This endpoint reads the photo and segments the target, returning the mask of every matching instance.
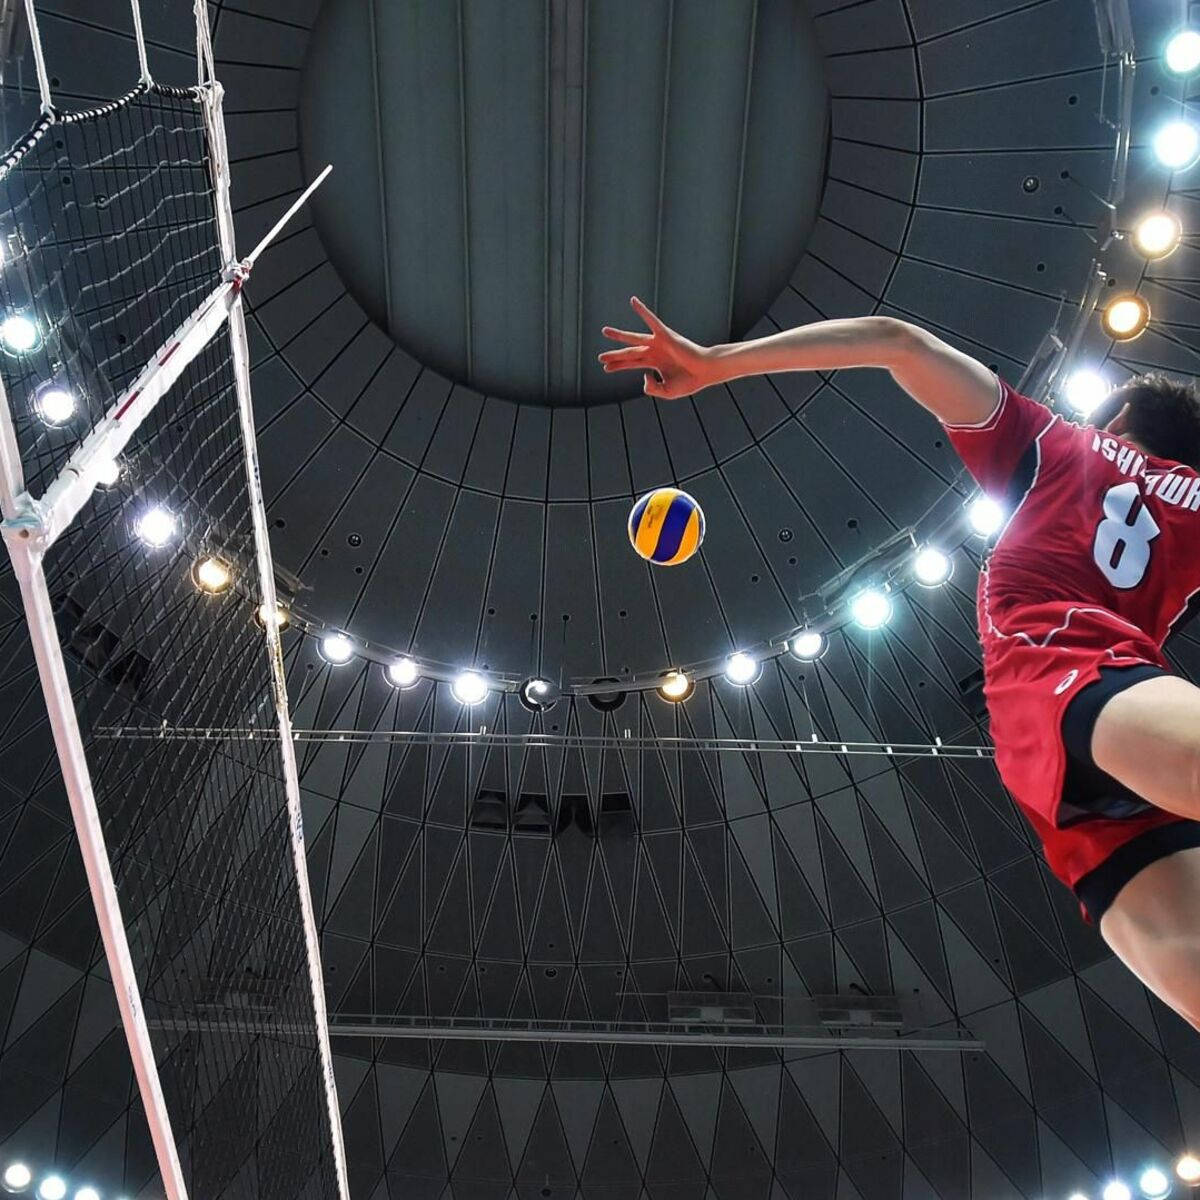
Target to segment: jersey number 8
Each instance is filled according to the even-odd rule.
[[[1138,587],[1149,567],[1151,543],[1161,530],[1143,501],[1137,482],[1129,481],[1109,488],[1103,499],[1104,517],[1097,526],[1093,547],[1095,562],[1105,577],[1114,587],[1125,590]]]

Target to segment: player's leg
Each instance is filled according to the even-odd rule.
[[[1095,720],[1091,737],[1091,757],[1096,766],[1157,807],[1190,819],[1200,819],[1200,688],[1177,676],[1162,675],[1133,684],[1108,698]]]
[[[1200,1030],[1200,936],[1195,915],[1200,911],[1200,846],[1174,852],[1147,864],[1123,885],[1099,920],[1099,929],[1105,940],[1122,961],[1152,992],[1194,1027]]]

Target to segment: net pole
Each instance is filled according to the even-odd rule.
[[[132,12],[134,30],[138,57],[141,82],[149,86],[153,82],[149,67],[140,4],[140,0],[130,0]]]
[[[307,952],[310,983],[339,1199],[350,1200],[346,1157],[332,1059],[319,944],[308,874],[301,803],[278,622],[269,619],[262,621],[271,666],[289,819],[289,834]],[[229,314],[230,341],[239,412],[263,611],[273,615],[278,606],[258,460],[249,371],[250,357],[241,295]],[[231,267],[237,260],[229,182],[229,165],[223,118],[223,88],[216,82],[204,94],[214,174],[215,207],[222,255]],[[207,31],[207,16],[198,0],[197,15]]]
[[[4,535],[21,592],[35,658],[56,750],[123,1026],[167,1200],[187,1200],[187,1191],[148,1029],[105,842],[42,563],[42,557],[17,519],[22,484],[6,454],[0,454],[0,496],[4,504]],[[7,394],[0,381],[0,444],[16,445]]]
[[[49,79],[44,57],[34,0],[25,0],[25,9],[38,82],[41,102],[41,111],[45,114],[51,114],[53,110]]]

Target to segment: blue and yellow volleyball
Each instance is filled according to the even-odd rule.
[[[628,524],[629,539],[637,553],[651,563],[662,566],[677,565],[686,561],[698,550],[704,537],[705,523],[702,509],[692,496],[676,488],[664,487],[649,493],[638,500],[631,511]]]

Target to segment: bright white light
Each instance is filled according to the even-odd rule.
[[[1067,1200],[1089,1200],[1085,1193],[1077,1192],[1071,1195]]]
[[[6,318],[0,325],[0,342],[9,353],[16,354],[26,353],[38,345],[40,338],[37,325],[29,318],[23,315],[13,315]]]
[[[1200,67],[1200,33],[1189,29],[1185,29],[1178,32],[1168,41],[1164,56],[1167,69],[1176,74],[1188,74]]]
[[[52,1175],[47,1177],[40,1183],[37,1193],[40,1200],[63,1200],[67,1191],[67,1187],[65,1183],[60,1177]]]
[[[457,676],[452,685],[453,694],[460,703],[468,706],[477,704],[483,701],[488,693],[487,681],[480,674],[470,671],[465,671]]]
[[[350,638],[338,631],[325,635],[320,644],[320,652],[327,662],[338,665],[348,662],[354,656],[354,645]]]
[[[32,1173],[26,1165],[18,1162],[8,1166],[3,1177],[3,1183],[6,1189],[13,1191],[18,1191],[27,1188],[32,1180]]]
[[[761,671],[761,664],[751,656],[743,652],[736,652],[727,659],[725,670],[725,675],[730,682],[740,686],[748,685],[757,679]]]
[[[52,426],[60,426],[68,422],[77,410],[74,396],[67,389],[54,385],[50,385],[41,389],[35,397],[34,406],[38,415],[45,424]]]
[[[919,583],[930,587],[940,585],[950,578],[952,567],[951,560],[945,553],[935,547],[927,546],[919,551],[914,560],[914,573]]]
[[[1176,1163],[1175,1170],[1178,1177],[1185,1183],[1192,1184],[1200,1182],[1200,1159],[1191,1154],[1183,1154]]]
[[[1132,1200],[1130,1189],[1121,1180],[1114,1180],[1107,1184],[1103,1190],[1102,1195],[1103,1200]]]
[[[521,688],[521,699],[525,706],[533,710],[546,711],[553,707],[558,697],[558,693],[551,682],[538,676],[525,681]]]
[[[389,681],[395,686],[401,688],[407,688],[415,684],[420,677],[417,665],[411,658],[406,657],[397,660],[389,665],[386,672]]]
[[[1156,212],[1143,217],[1133,228],[1132,238],[1135,246],[1141,254],[1148,258],[1155,259],[1163,258],[1172,252],[1178,245],[1182,235],[1182,228],[1178,219],[1168,212]]]
[[[1110,383],[1096,371],[1088,369],[1075,370],[1068,378],[1064,388],[1065,397],[1072,408],[1085,416],[1091,413],[1106,397],[1110,390]]]
[[[985,537],[990,536],[1000,529],[1004,520],[1003,510],[995,501],[985,496],[980,496],[974,500],[970,506],[968,515],[971,526],[975,533]]]
[[[99,1194],[93,1187],[86,1186],[76,1191],[74,1200],[100,1200]]]
[[[824,653],[826,646],[826,639],[822,633],[815,631],[805,631],[795,636],[790,645],[791,653],[797,658],[803,661],[814,661]]]
[[[173,539],[177,529],[177,521],[173,514],[161,507],[155,506],[144,513],[138,520],[135,527],[137,534],[147,545],[157,548],[165,545]]]
[[[1200,154],[1200,131],[1188,122],[1180,120],[1168,123],[1159,129],[1153,140],[1153,148],[1161,164],[1173,170],[1179,170],[1192,165]]]
[[[851,603],[851,613],[855,621],[863,628],[869,630],[877,629],[886,623],[890,617],[892,609],[891,602],[885,593],[874,589],[869,589],[858,594]]]
[[[121,470],[119,462],[113,458],[104,458],[96,461],[95,467],[97,484],[103,487],[113,487],[119,481]]]
[[[1146,1200],[1161,1200],[1169,1194],[1171,1185],[1167,1175],[1155,1166],[1143,1171],[1140,1177],[1138,1186]]]
[[[660,685],[659,690],[663,697],[669,700],[678,701],[687,698],[693,690],[693,684],[686,674],[680,671],[672,671],[667,674]]]

